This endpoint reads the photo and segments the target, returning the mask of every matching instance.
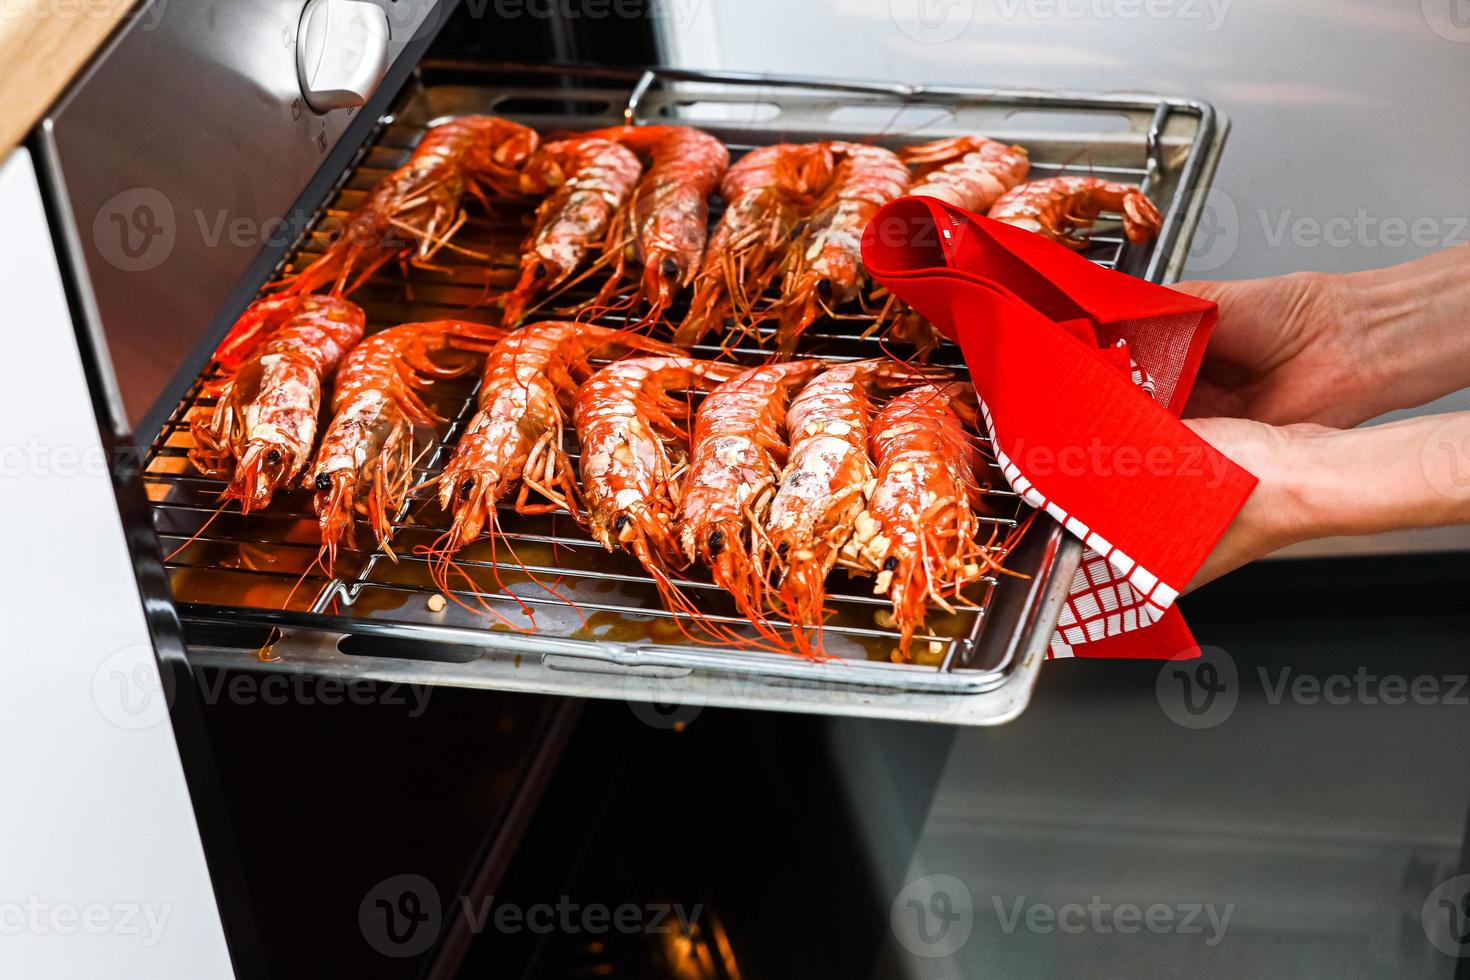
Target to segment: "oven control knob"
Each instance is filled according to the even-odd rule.
[[[297,58],[300,83],[306,102],[318,112],[363,105],[379,84],[387,70],[389,47],[389,26],[386,14],[378,5],[361,0],[309,0],[303,12],[298,33]]]

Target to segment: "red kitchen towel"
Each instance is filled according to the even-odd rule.
[[[1173,603],[1253,490],[1257,479],[1209,446],[1178,420],[1218,314],[1213,303],[1106,269],[1037,234],[963,211],[930,198],[900,198],[880,210],[865,231],[861,250],[868,273],[959,345],[972,375],[997,461],[1022,499],[1053,516],[1088,546],[1051,646],[1052,656],[1173,658],[1197,655],[1197,648]]]

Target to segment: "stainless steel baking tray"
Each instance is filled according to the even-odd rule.
[[[244,517],[225,512],[205,528],[221,485],[187,466],[188,417],[209,405],[197,384],[162,429],[144,473],[179,610],[191,637],[191,658],[201,664],[629,700],[653,720],[679,721],[706,704],[994,725],[1024,710],[1080,554],[1080,546],[1041,514],[1008,564],[1025,576],[985,580],[969,592],[975,608],[932,620],[922,663],[889,663],[896,635],[873,618],[885,605],[864,579],[833,578],[826,661],[688,643],[635,562],[591,543],[568,518],[503,516],[506,542],[539,580],[553,579],[575,609],[533,581],[517,563],[496,562],[486,541],[468,547],[459,558],[474,579],[454,596],[470,604],[482,599],[513,619],[523,605],[536,610],[537,632],[524,635],[452,604],[437,614],[426,603],[433,590],[415,546],[427,544],[446,524],[434,503],[412,502],[396,522],[397,563],[370,547],[343,555],[336,578],[301,577],[315,553],[315,523],[307,494],[284,494],[270,509]],[[1225,134],[1225,123],[1206,104],[1184,99],[938,88],[662,70],[644,72],[429,62],[347,171],[316,222],[345,215],[377,180],[401,163],[429,124],[472,111],[508,115],[550,134],[619,122],[677,121],[702,127],[727,141],[735,153],[772,141],[832,139],[871,140],[894,146],[976,131],[1027,146],[1035,175],[1090,172],[1144,187],[1166,214],[1162,235],[1148,247],[1128,246],[1113,224],[1100,225],[1087,254],[1097,262],[1159,282],[1176,278]],[[499,311],[482,300],[514,280],[515,249],[529,210],[499,207],[472,222],[460,243],[492,261],[440,252],[443,269],[383,272],[353,296],[367,310],[370,331],[403,321],[458,315],[493,321]],[[838,357],[874,356],[879,348],[850,322],[822,321],[808,333],[806,352]],[[472,382],[436,395],[454,426],[423,460],[424,476],[440,466],[473,408]],[[1003,532],[1027,515],[994,469],[987,519]],[[741,623],[700,572],[690,572],[683,585],[710,615]],[[294,269],[319,254],[326,236],[310,230],[286,263]],[[935,359],[963,371],[957,351],[946,346]],[[269,660],[256,653],[268,641]]]

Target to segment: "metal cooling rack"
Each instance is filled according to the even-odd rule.
[[[222,483],[193,472],[186,460],[189,418],[213,404],[201,378],[165,425],[144,469],[157,529],[194,657],[202,662],[465,686],[979,723],[1003,721],[1023,708],[1081,549],[1042,516],[1008,564],[1030,577],[977,582],[957,616],[931,616],[931,634],[916,641],[922,663],[887,663],[897,635],[874,618],[887,601],[869,593],[871,581],[834,573],[824,643],[837,660],[818,664],[787,656],[690,644],[635,560],[591,542],[568,516],[524,517],[502,510],[503,541],[473,543],[457,559],[470,575],[450,596],[470,606],[483,600],[513,622],[529,625],[523,609],[534,609],[537,633],[524,635],[453,603],[434,613],[425,557],[416,553],[448,525],[435,502],[412,501],[395,523],[395,563],[359,528],[356,548],[343,549],[334,578],[304,573],[317,553],[316,523],[307,492],[286,493],[262,513],[213,515]],[[630,122],[677,121],[702,127],[728,142],[733,156],[769,141],[870,138],[894,146],[975,131],[1021,144],[1031,152],[1034,174],[1091,173],[1142,186],[1165,211],[1165,230],[1150,247],[1129,246],[1113,223],[1101,222],[1086,255],[1101,264],[1166,282],[1181,264],[1198,209],[1193,203],[1211,174],[1224,132],[1206,105],[1180,100],[999,93],[664,71],[642,73],[431,63],[361,152],[282,271],[293,271],[322,253],[325,221],[342,219],[377,181],[402,163],[430,124],[471,111],[508,115],[548,133]],[[477,218],[455,243],[492,261],[441,251],[434,270],[383,271],[352,296],[367,312],[369,332],[402,322],[455,316],[494,323],[500,311],[482,301],[512,284],[529,208],[497,206],[495,213]],[[436,473],[475,407],[473,379],[437,390],[434,407],[452,422],[441,441],[426,443],[420,478]],[[879,340],[855,336],[860,326],[828,319],[809,330],[801,353],[848,359],[880,355]],[[697,569],[678,582],[714,620],[738,628],[744,621]],[[996,468],[985,520],[1003,536],[1025,513]],[[246,641],[274,640],[275,661],[262,661],[241,652]],[[947,345],[933,359],[964,373],[957,351]],[[757,363],[764,350],[736,347],[733,356]]]

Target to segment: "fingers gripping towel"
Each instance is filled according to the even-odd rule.
[[[924,197],[898,199],[879,211],[864,233],[862,258],[869,273],[960,347],[973,379],[997,460],[1015,490],[1031,505],[1045,510],[1088,546],[1050,648],[1053,656],[1176,658],[1196,655],[1198,649],[1173,604],[1255,487],[1256,480],[1178,421],[1217,317],[1216,304],[1106,269],[1039,235]]]

